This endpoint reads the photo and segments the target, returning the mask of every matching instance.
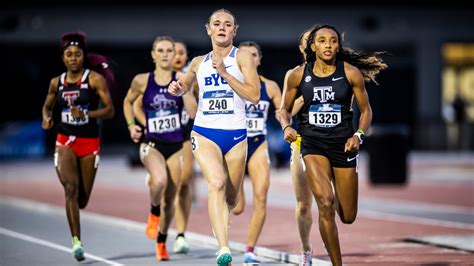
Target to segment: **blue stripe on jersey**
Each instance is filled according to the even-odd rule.
[[[237,49],[234,45],[229,55],[229,57],[235,57],[235,54]]]

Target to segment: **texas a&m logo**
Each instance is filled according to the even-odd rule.
[[[330,100],[335,100],[335,92],[332,91],[332,86],[324,86],[320,87],[314,87],[313,90],[313,101],[317,101],[322,103],[326,102]]]

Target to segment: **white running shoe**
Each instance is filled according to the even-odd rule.
[[[312,250],[307,250],[309,251],[301,252],[299,259],[299,266],[311,266],[312,264]]]
[[[261,263],[261,262],[253,252],[246,252],[244,255],[244,263],[250,263],[257,264]]]
[[[189,249],[189,245],[187,241],[184,237],[180,236],[175,240],[173,248],[174,253],[177,253],[184,254],[188,253]]]

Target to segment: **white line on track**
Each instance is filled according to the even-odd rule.
[[[146,224],[117,217],[103,215],[86,211],[81,211],[81,221],[89,221],[116,227],[132,231],[143,233],[145,225]],[[32,201],[24,199],[12,197],[0,197],[0,203],[5,203],[9,205],[24,209],[40,212],[48,214],[64,216],[64,209],[54,205]],[[262,247],[256,247],[256,254],[265,257],[283,262],[298,263],[299,254],[292,254]],[[191,232],[186,232],[186,237],[190,243],[200,246],[205,246],[211,248],[217,248],[217,242],[215,238],[210,236]],[[247,244],[230,241],[230,247],[241,252],[245,252]],[[330,266],[330,262],[315,258],[313,258],[313,265]],[[177,234],[175,230],[169,228],[168,235],[174,236]],[[73,252],[68,247],[67,252]],[[122,264],[113,264],[117,266]]]
[[[417,217],[405,215],[393,214],[380,212],[376,211],[366,210],[360,210],[359,213],[362,216],[369,218],[388,221],[401,222],[434,226],[438,226],[452,228],[474,230],[474,224],[469,224],[457,222],[438,220],[427,218]]]
[[[36,244],[63,251],[68,253],[72,253],[72,249],[61,245],[55,244],[55,243],[44,240],[27,235],[10,230],[0,227],[0,234],[3,234],[11,237],[30,242]],[[123,264],[117,263],[103,258],[89,253],[84,253],[85,257],[93,260],[102,262],[110,265],[119,266],[123,266]]]

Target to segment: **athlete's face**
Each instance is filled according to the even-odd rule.
[[[160,66],[162,68],[166,69],[171,68],[172,64],[172,61],[175,55],[175,51],[174,48],[173,43],[167,40],[163,40],[156,43],[155,44],[151,54],[156,66]]]
[[[258,52],[257,48],[253,46],[241,46],[243,47],[239,47],[239,49],[245,50],[250,52],[254,61],[255,65],[256,66],[258,67],[261,63],[261,59]]]
[[[337,33],[334,30],[326,28],[320,28],[315,34],[314,42],[311,45],[312,50],[316,52],[316,56],[321,59],[325,61],[329,61],[335,58],[336,53],[339,49],[339,41]]]
[[[84,53],[82,49],[76,46],[69,46],[64,50],[62,59],[67,69],[72,72],[77,72],[81,70],[82,70],[84,61]]]
[[[310,34],[310,31],[306,31],[303,35],[301,39],[301,41],[299,45],[299,49],[302,54],[304,54],[304,50],[306,49],[307,45],[308,38]]]
[[[220,46],[227,46],[233,43],[232,41],[236,34],[236,28],[234,18],[231,14],[224,12],[215,12],[211,17],[209,23],[206,28],[207,30],[207,34],[212,38],[213,42]]]
[[[176,42],[175,45],[175,49],[176,53],[173,60],[173,66],[172,64],[173,69],[181,71],[184,67],[188,59],[187,51],[185,45],[179,42]]]

